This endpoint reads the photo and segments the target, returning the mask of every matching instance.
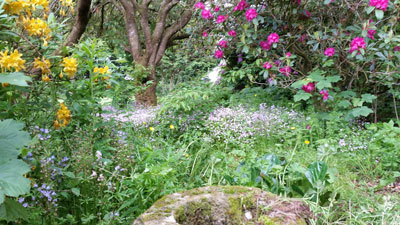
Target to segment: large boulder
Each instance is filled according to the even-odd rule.
[[[237,186],[209,186],[176,193],[165,196],[153,204],[154,205],[134,221],[133,225],[237,225],[247,224],[260,225],[306,225],[308,219],[312,216],[309,208],[300,200],[283,198],[257,188]]]

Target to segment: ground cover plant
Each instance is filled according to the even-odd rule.
[[[254,187],[282,196],[302,199],[314,213],[308,224],[400,224],[400,121],[398,116],[400,63],[400,0],[332,0],[318,1],[296,0],[154,1],[150,0],[114,1],[67,0],[53,1],[1,0],[0,9],[0,224],[130,224],[160,198],[172,193],[210,185],[238,185]],[[206,75],[211,71],[219,71],[219,77],[212,83]]]

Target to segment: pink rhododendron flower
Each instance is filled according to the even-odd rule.
[[[304,16],[308,18],[312,17],[311,16],[309,11],[308,10],[304,10]]]
[[[328,99],[329,95],[327,90],[322,90],[321,89],[320,94],[323,95],[323,100],[326,101]]]
[[[203,2],[198,2],[195,4],[195,8],[198,9],[205,9],[205,6]]]
[[[290,76],[288,75],[290,75],[292,71],[290,67],[289,66],[285,66],[285,67],[279,69],[280,72],[284,75],[288,77]]]
[[[220,9],[217,5],[214,9],[215,13],[216,12],[220,11]]]
[[[236,32],[234,30],[230,30],[228,33],[228,35],[232,37],[236,37]]]
[[[303,85],[302,90],[303,90],[307,93],[310,93],[315,90],[315,83],[311,82],[306,85]]]
[[[400,53],[400,46],[395,46],[393,50],[394,52],[399,51]]]
[[[208,35],[208,33],[207,32],[203,32],[203,37],[207,37]]]
[[[268,44],[277,43],[279,42],[279,35],[276,33],[271,33],[268,37]]]
[[[210,19],[214,16],[210,13],[212,12],[209,10],[204,9],[201,14],[201,16],[205,19]]]
[[[221,15],[220,14],[217,18],[217,24],[223,23],[226,19],[228,16],[226,15],[227,16]]]
[[[366,46],[364,39],[365,38],[359,37],[357,37],[353,39],[351,43],[350,49],[350,53],[352,53],[352,52],[357,50],[358,52],[360,49],[364,49]]]
[[[249,7],[249,4],[244,0],[243,0],[239,2],[237,6],[235,6],[234,11],[240,10],[239,11],[245,10],[244,9]]]
[[[373,40],[375,39],[374,36],[376,32],[376,30],[368,30],[367,33],[367,37]]]
[[[335,53],[335,49],[332,47],[327,48],[324,52],[324,55],[329,56],[333,56]]]
[[[270,44],[267,43],[269,42],[263,41],[260,42],[260,47],[264,50],[269,50],[270,48]]]
[[[291,53],[289,52],[287,52],[286,55],[287,58],[291,57]]]
[[[380,9],[384,11],[386,11],[388,4],[388,0],[370,0],[369,4],[370,6],[374,6],[376,9]]]
[[[263,67],[266,69],[271,69],[272,67],[272,66],[269,62],[265,62]]]
[[[257,13],[256,9],[250,8],[252,9],[248,9],[245,14],[246,18],[249,22],[253,20],[253,19],[257,17]]]
[[[222,39],[219,43],[219,46],[223,48],[226,48],[227,46],[227,41],[223,40]]]
[[[294,0],[295,3],[296,1],[299,6],[301,4],[301,0]]]
[[[214,55],[216,59],[217,58],[218,59],[223,58],[223,51],[219,50],[217,50]]]

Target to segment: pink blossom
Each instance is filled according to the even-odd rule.
[[[195,4],[195,8],[198,9],[205,9],[205,6],[203,2],[198,2]]]
[[[307,38],[307,34],[302,34],[299,38],[299,42],[302,42]]]
[[[310,18],[311,16],[309,11],[308,10],[304,10],[304,16],[307,16],[305,17]]]
[[[320,94],[323,95],[323,100],[326,101],[328,99],[329,95],[327,90],[322,90],[321,89]]]
[[[307,130],[310,130],[311,128],[310,124],[309,126],[308,124],[306,127]]]
[[[215,53],[214,57],[215,55],[215,59],[216,57],[218,59],[223,58],[223,51],[219,50],[218,49]]]
[[[223,40],[222,39],[219,43],[219,46],[223,48],[226,48],[227,46],[227,41]]]
[[[395,46],[393,50],[394,52],[399,51],[400,53],[400,46]]]
[[[291,53],[289,52],[287,52],[286,55],[287,58],[291,57]]]
[[[294,0],[295,4],[296,3],[296,1],[299,6],[301,4],[301,0]]]
[[[380,9],[384,11],[386,11],[388,4],[388,0],[370,0],[369,4],[370,6],[374,6],[376,9]]]
[[[279,42],[279,35],[276,33],[271,33],[268,37],[268,44],[277,43]]]
[[[333,56],[335,53],[335,49],[332,47],[330,47],[328,48],[324,51],[324,54],[327,56]]]
[[[226,19],[228,16],[227,15],[223,16],[225,15],[219,15],[217,18],[217,24],[223,23]]]
[[[289,77],[289,76],[292,71],[290,67],[289,66],[285,66],[285,67],[279,69],[280,72],[284,75],[288,77]]]
[[[217,6],[215,6],[214,11],[216,12],[220,11],[220,8]]]
[[[203,9],[202,14],[201,12],[201,16],[205,19],[210,19],[214,16],[212,15],[210,10]]]
[[[235,6],[234,11],[240,10],[239,11],[245,10],[244,9],[249,7],[249,4],[244,0],[243,0],[239,2],[237,6]]]
[[[374,34],[375,36],[376,30],[368,30],[367,33],[367,37],[373,40],[375,39]]]
[[[302,90],[303,90],[307,93],[309,93],[315,90],[315,83],[311,82],[310,81],[307,85],[303,85]]]
[[[232,37],[236,37],[236,31],[232,30],[231,29],[228,33],[228,35]]]
[[[351,43],[350,52],[351,53],[356,50],[359,51],[360,49],[364,49],[366,46],[364,39],[365,38],[359,37],[357,37],[353,39]]]
[[[272,67],[272,66],[269,62],[265,62],[263,67],[266,69],[271,69]]]
[[[256,9],[250,8],[252,9],[248,9],[245,14],[247,20],[250,22],[255,18],[257,17],[257,13]]]
[[[203,37],[207,37],[208,35],[209,34],[205,31],[204,33],[203,31]]]
[[[269,50],[271,46],[272,45],[268,44],[269,43],[265,41],[261,41],[260,43],[260,47],[264,50]]]

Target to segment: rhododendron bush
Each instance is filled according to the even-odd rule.
[[[198,33],[208,32],[201,40],[209,45],[214,57],[227,62],[222,74],[223,82],[236,84],[245,82],[249,85],[275,86],[293,91],[295,101],[305,101],[314,105],[317,110],[326,112],[336,110],[349,119],[361,116],[367,116],[374,112],[376,121],[383,101],[388,99],[393,101],[394,116],[398,117],[395,102],[399,98],[400,58],[400,28],[399,21],[400,0],[359,0],[355,1],[339,0],[311,1],[307,0],[263,1],[242,0],[225,2],[217,1],[198,2],[195,11],[199,21]]]

